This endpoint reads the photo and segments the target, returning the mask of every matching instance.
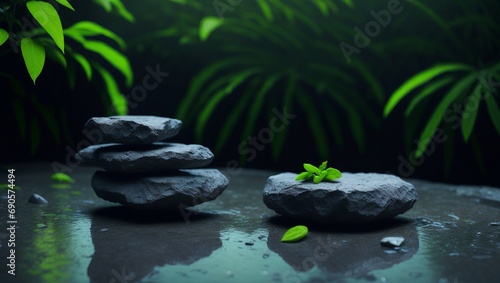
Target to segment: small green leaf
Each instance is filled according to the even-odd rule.
[[[70,3],[66,0],[56,0],[56,2],[57,2],[65,7],[74,11],[75,11],[75,10]]]
[[[201,41],[206,41],[211,34],[215,30],[222,25],[223,20],[221,18],[215,17],[209,16],[211,17],[206,17],[202,19],[200,26],[199,32],[199,36]]]
[[[327,161],[326,161],[322,162],[323,163],[319,166],[319,170],[323,171],[324,170],[327,168]]]
[[[92,68],[88,60],[82,55],[78,53],[72,53],[74,59],[80,64],[86,75],[88,81],[90,81],[92,78]]]
[[[329,168],[326,170],[327,174],[325,178],[328,180],[333,181],[339,178],[341,178],[342,175],[340,171],[334,168]]]
[[[32,79],[35,85],[36,80],[40,74],[44,66],[45,60],[45,51],[44,46],[35,41],[30,38],[24,38],[21,42],[21,49],[25,64],[29,74]]]
[[[319,175],[321,172],[321,170],[315,166],[307,163],[304,163],[303,166],[305,170],[311,173],[313,173]]]
[[[64,53],[64,36],[61,21],[58,13],[54,7],[50,3],[39,1],[30,1],[26,3],[26,4],[29,11],[36,20],[45,30],[52,38],[61,51]]]
[[[302,225],[298,225],[298,226],[293,227],[286,231],[281,240],[281,242],[295,242],[300,240],[305,237],[308,232],[308,228],[307,227]]]
[[[7,40],[9,37],[9,33],[5,30],[1,28],[0,29],[0,46],[4,44]]]
[[[297,181],[306,180],[310,178],[313,174],[309,172],[303,172],[301,173],[297,176],[295,180]]]
[[[74,182],[74,179],[70,177],[70,176],[64,173],[58,172],[60,173],[54,173],[51,177],[52,180],[55,181],[59,182],[70,183]]]
[[[320,183],[326,176],[327,175],[327,171],[325,170],[321,172],[320,175],[316,176],[313,178],[313,182],[316,184]]]

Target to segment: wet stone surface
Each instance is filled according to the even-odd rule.
[[[155,142],[161,141],[174,136],[178,134],[182,125],[182,121],[173,118],[152,116],[139,116],[130,115],[126,116],[95,117],[88,120],[84,127],[83,133],[95,144],[104,143],[142,144],[149,144]]]
[[[273,172],[243,169],[237,176],[226,175],[230,180],[229,186],[216,200],[191,207],[165,212],[136,210],[100,199],[93,191],[89,181],[97,168],[78,167],[70,175],[76,181],[64,187],[57,186],[49,179],[53,172],[50,164],[16,165],[16,184],[23,189],[16,191],[16,218],[16,278],[3,271],[0,275],[0,282],[236,282],[356,282],[498,282],[498,264],[500,260],[500,227],[489,224],[499,222],[500,200],[494,197],[500,188],[459,186],[415,180],[407,180],[415,186],[419,199],[412,209],[397,217],[373,224],[351,225],[327,224],[307,224],[310,233],[298,243],[281,243],[280,239],[287,229],[296,225],[304,225],[303,221],[278,215],[262,203],[262,193],[268,177],[277,174]],[[385,247],[380,244],[381,239],[393,236],[402,237],[406,240],[401,247]],[[0,256],[7,257],[11,248],[7,247],[8,231],[0,231]],[[34,205],[26,201],[35,192],[50,200],[47,205]],[[6,211],[8,203],[5,193],[0,200],[0,210]],[[0,220],[3,224],[8,221],[6,213],[1,213]]]
[[[207,148],[202,145],[159,142],[147,145],[126,145],[113,143],[90,146],[80,151],[76,154],[76,158],[82,165],[91,166],[96,166],[109,171],[122,172],[142,172],[161,171],[202,167],[210,164],[214,157],[213,153]]]
[[[296,218],[311,222],[312,221],[342,224],[365,223],[392,218],[411,209],[417,200],[417,192],[412,184],[404,181],[398,177],[392,175],[372,173],[344,173],[338,181],[315,184],[311,182],[299,182],[295,181],[297,174],[293,173],[281,173],[268,178],[263,195],[263,200],[267,207],[282,215]]]

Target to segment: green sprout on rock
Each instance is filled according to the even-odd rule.
[[[340,171],[336,169],[331,167],[327,169],[327,161],[323,161],[319,168],[308,163],[304,163],[303,166],[306,171],[301,173],[297,176],[295,180],[298,181],[308,180],[312,179],[314,184],[317,184],[324,180],[334,181],[342,176]]]

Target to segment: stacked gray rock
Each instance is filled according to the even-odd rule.
[[[84,131],[93,135],[95,144],[80,151],[76,154],[76,158],[82,165],[99,167],[107,171],[97,171],[92,178],[92,186],[97,196],[109,201],[136,208],[149,209],[161,209],[168,210],[192,206],[217,198],[228,185],[228,179],[216,169],[198,169],[210,164],[215,156],[209,149],[201,145],[161,142],[178,134],[182,125],[180,120],[170,118],[151,116],[113,116],[92,118],[84,125]]]

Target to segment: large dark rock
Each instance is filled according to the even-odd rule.
[[[158,142],[150,145],[103,144],[90,146],[80,151],[76,155],[76,159],[83,165],[100,167],[109,171],[132,172],[141,172],[160,171],[202,167],[210,164],[214,156],[212,152],[206,147],[199,145],[188,145],[176,143],[168,143]]]
[[[105,143],[143,144],[148,144],[166,139],[174,136],[178,134],[181,128],[182,124],[180,120],[169,118],[153,116],[136,116],[130,115],[126,116],[96,117],[89,119],[84,127],[84,132],[87,136],[94,144]]]
[[[215,199],[224,191],[229,182],[227,178],[216,169],[190,169],[186,170],[181,170],[167,174],[165,172],[153,174],[149,173],[145,174],[136,174],[98,171],[93,175],[91,183],[96,194],[101,198],[111,202],[115,202],[135,208],[150,209],[177,210],[196,205]]]
[[[341,178],[335,182],[323,182],[316,184],[309,182],[301,182],[295,181],[297,174],[291,173],[282,173],[268,178],[264,191],[263,200],[267,207],[282,215],[289,216],[310,221],[347,224],[362,223],[391,218],[403,213],[411,208],[417,200],[417,195],[413,185],[395,176],[383,174],[369,173],[343,173]]]

